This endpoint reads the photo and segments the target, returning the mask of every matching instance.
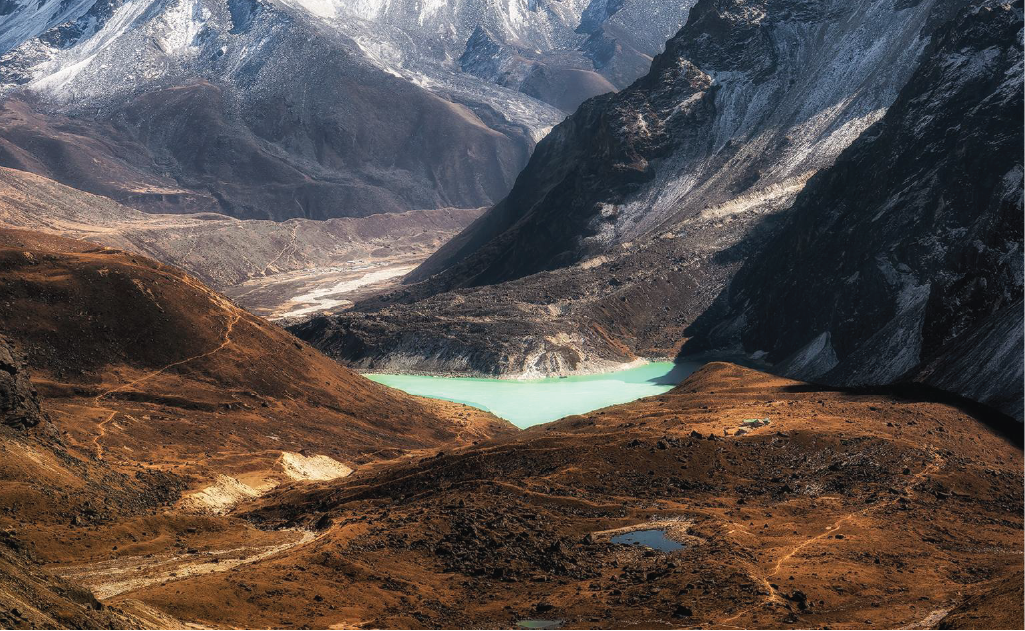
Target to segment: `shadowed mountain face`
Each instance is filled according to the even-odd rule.
[[[640,357],[675,356],[688,325],[711,305],[744,259],[760,249],[807,181],[882,116],[914,71],[935,31],[966,3],[952,0],[897,2],[890,0],[769,0],[757,2],[706,0],[694,5],[687,23],[653,62],[650,73],[623,91],[591,99],[541,141],[510,194],[408,276],[408,288],[357,305],[352,312],[298,326],[293,331],[334,355],[358,365],[385,370],[418,368],[488,374],[564,372],[601,368]]]
[[[888,106],[913,69],[933,27],[957,2],[896,3],[890,0],[857,2],[774,0],[754,3],[725,1],[697,2],[685,27],[669,41],[646,75],[629,89],[587,103],[542,142],[507,199],[409,277],[412,282],[435,275],[432,290],[493,284],[571,265],[657,231],[702,229],[698,222],[711,216],[749,223],[751,218],[774,210],[797,191],[812,172],[826,165]],[[732,228],[737,234],[747,231],[743,223]]]
[[[835,165],[813,178],[794,204],[787,222],[759,254],[746,261],[722,299],[687,332],[694,337],[682,352],[717,349],[757,352],[784,374],[835,385],[879,384],[908,379],[932,384],[995,407],[1021,420],[1023,395],[1022,178],[1022,3],[993,2],[972,6],[937,35],[924,60],[886,115],[838,158]]]
[[[23,429],[37,425],[40,421],[41,415],[37,395],[29,380],[22,361],[18,354],[3,337],[0,337],[0,423],[18,429]]]
[[[248,0],[137,0],[133,2],[97,2],[79,20],[36,33],[0,59],[0,165],[31,171],[86,191],[101,194],[143,210],[165,212],[215,211],[242,218],[327,218],[441,207],[481,207],[502,198],[534,145],[533,131],[481,101],[431,93],[366,61],[357,44],[325,22],[299,9]]]

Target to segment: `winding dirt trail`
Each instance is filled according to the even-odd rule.
[[[231,343],[230,335],[235,325],[241,318],[241,313],[234,313],[227,324],[226,329],[223,335],[224,339],[217,347],[208,351],[171,363],[130,382],[126,383],[97,395],[94,400],[98,402],[109,395],[123,390],[148,380],[174,367],[200,359],[204,358],[218,352]]]
[[[91,440],[97,460],[103,458],[103,448],[100,441],[106,434],[107,425],[120,413],[116,410],[112,410],[101,405],[103,399],[113,394],[135,386],[151,379],[171,369],[184,364],[208,357],[222,350],[232,343],[231,335],[235,326],[243,318],[243,312],[226,300],[212,293],[211,295],[215,302],[230,314],[223,333],[221,342],[213,349],[179,360],[147,373],[140,377],[100,393],[93,400],[98,410],[111,413],[108,417],[98,424],[97,433]],[[203,288],[186,276],[182,281],[195,287]]]
[[[102,460],[103,458],[103,449],[100,442],[106,433],[106,426],[117,416],[118,412],[116,411],[111,411],[110,415],[104,420],[97,425],[98,433],[93,437],[92,444],[93,444],[96,458]]]
[[[290,250],[293,252],[293,260],[297,260],[294,254],[298,253],[297,232],[299,225],[299,221],[294,222],[290,230],[289,241],[275,257],[267,263],[261,273],[265,276],[269,275],[273,266]]]
[[[893,505],[902,496],[898,495],[891,499],[845,514],[830,524],[820,533],[798,543],[777,559],[771,572],[761,575],[752,568],[748,570],[749,575],[763,586],[768,593],[763,601],[745,609],[732,616],[717,623],[713,627],[734,628],[730,624],[758,608],[774,605],[782,605],[787,602],[769,580],[781,572],[785,564],[803,549],[834,534],[846,523],[858,517],[864,516],[877,509]],[[935,450],[931,450],[932,462],[910,478],[903,488],[904,494],[910,494],[916,486],[928,476],[940,470],[944,463],[943,459]],[[728,524],[734,527],[727,534],[740,530],[747,534],[751,534],[739,524]]]
[[[251,564],[312,542],[323,536],[306,530],[281,530],[283,542],[268,545],[214,550],[194,553],[125,557],[83,565],[55,568],[54,572],[62,577],[79,583],[89,588],[98,599],[104,600],[160,583],[181,580],[201,575],[228,571],[243,565]]]

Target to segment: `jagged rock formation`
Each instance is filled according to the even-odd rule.
[[[974,4],[938,34],[921,65],[885,116],[839,157],[834,166],[813,178],[794,204],[789,219],[761,253],[745,262],[720,302],[695,324],[684,350],[737,349],[762,357],[783,374],[833,385],[878,385],[908,379],[924,382],[991,405],[1021,420],[1023,403],[1022,156],[1022,2],[989,1]]]
[[[650,73],[625,90],[590,100],[540,142],[509,196],[445,246],[408,277],[409,289],[358,305],[354,313],[296,328],[295,332],[351,363],[385,369],[411,369],[419,355],[430,369],[485,373],[527,373],[555,366],[572,371],[630,360],[639,355],[674,355],[686,327],[709,306],[745,257],[755,252],[807,180],[881,116],[913,72],[931,35],[963,1],[703,0],[693,7],[687,23],[653,62]],[[480,350],[472,358],[463,348]]]
[[[0,335],[0,423],[18,429],[24,429],[38,425],[42,418],[36,391],[27,377],[22,359],[4,338]]]

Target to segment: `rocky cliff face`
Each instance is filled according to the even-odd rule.
[[[3,337],[0,337],[0,423],[18,429],[23,429],[37,425],[42,418],[36,392],[29,381],[21,358]]]
[[[685,327],[711,304],[744,259],[757,251],[805,183],[882,115],[913,72],[933,32],[964,3],[952,0],[866,0],[855,2],[832,0],[701,0],[692,10],[687,23],[653,62],[650,73],[621,92],[591,99],[541,141],[510,194],[410,275],[408,289],[358,306],[355,312],[315,325],[322,346],[359,365],[388,366],[390,352],[408,349],[414,330],[418,349],[402,361],[410,365],[418,352],[432,367],[455,346],[494,349],[496,361],[473,360],[473,372],[525,373],[566,362],[572,349],[580,359],[576,368],[649,356],[675,355]],[[465,363],[451,363],[453,370],[466,370]]]
[[[992,405],[1021,420],[1023,395],[1022,232],[1022,2],[975,2],[937,35],[924,60],[886,115],[838,158],[834,166],[814,177],[796,200],[786,223],[759,254],[746,262],[719,303],[696,323],[684,350],[739,349],[765,359],[786,375],[836,385],[879,385],[910,378]]]
[[[569,265],[658,231],[693,231],[701,221],[727,218],[740,224],[733,231],[741,234],[752,217],[779,209],[781,200],[789,201],[812,173],[826,165],[885,111],[910,75],[934,25],[949,13],[954,2],[867,0],[855,2],[829,0],[705,1],[696,4],[685,27],[669,41],[645,77],[623,92],[593,100],[551,133],[540,145],[509,196],[457,241],[410,277],[418,281],[443,271],[435,283],[442,288],[491,284]]]

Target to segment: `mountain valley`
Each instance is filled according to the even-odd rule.
[[[323,220],[292,219],[283,223],[266,220],[241,220],[214,213],[178,214],[145,213],[30,173],[0,167],[0,220],[5,226],[40,231],[133,251],[182,268],[214,288],[227,294],[253,313],[276,319],[304,309],[325,310],[349,304],[364,291],[382,288],[419,263],[481,213],[480,209],[438,209],[377,214],[366,217]],[[337,291],[345,298],[334,298]]]
[[[1025,625],[1025,456],[1023,451],[1025,242],[1023,0],[0,0],[0,628],[643,629],[1018,629]]]
[[[45,535],[14,528],[16,544],[57,575],[79,580],[104,599],[107,616],[134,616],[129,625],[262,627],[509,627],[524,619],[556,620],[568,627],[691,626],[754,626],[765,628],[851,624],[878,627],[943,624],[948,616],[970,616],[975,625],[1012,628],[1021,594],[1021,445],[970,409],[925,401],[911,394],[835,392],[715,362],[666,395],[567,419],[479,445],[362,464],[349,476],[318,483],[294,482],[243,500],[228,516],[169,512],[115,520],[101,513],[82,523],[53,527]],[[613,544],[616,534],[654,528],[668,531],[684,548],[670,553]],[[771,416],[770,426],[745,430],[742,418]],[[898,537],[890,525],[897,519],[905,525]]]
[[[1022,379],[1019,257],[1023,244],[1016,218],[1022,214],[1019,112],[1021,56],[1014,35],[1022,28],[1019,8],[999,2],[960,10],[956,2],[799,3],[807,12],[787,10],[788,3],[758,3],[761,12],[733,11],[741,2],[701,2],[646,76],[624,91],[590,100],[541,142],[511,193],[404,279],[407,286],[361,302],[347,312],[295,324],[293,333],[357,368],[389,372],[425,370],[450,374],[523,376],[601,371],[636,359],[708,352],[805,378],[820,378],[832,366],[802,371],[801,354],[812,355],[826,333],[796,317],[784,318],[771,305],[788,300],[793,312],[835,318],[831,310],[809,311],[805,305],[846,282],[859,267],[879,276],[878,318],[860,334],[865,338],[890,321],[888,339],[852,355],[852,368],[824,377],[831,385],[881,385],[922,375],[923,380],[994,404],[1021,420]],[[893,215],[890,240],[875,249],[864,240],[844,256],[852,268],[825,288],[804,277],[822,262],[793,265],[810,218],[824,206],[860,202],[870,170],[886,180],[875,184],[880,212],[921,195],[920,212],[931,212],[941,198],[953,206],[950,219],[936,220],[932,242],[917,245],[914,256],[936,259],[908,276],[902,248],[915,212]],[[924,326],[898,303],[978,301],[982,309],[959,311],[958,331],[997,330],[985,342],[1007,354],[1007,361],[992,364],[999,377],[980,379],[991,391],[957,381],[966,372],[937,365],[928,345],[952,344],[942,363],[959,364],[955,340],[918,342],[912,332]],[[723,313],[738,286],[752,276],[751,283],[766,294],[758,315]],[[993,252],[966,262],[946,250],[970,228]],[[755,317],[789,325],[802,342],[777,349],[773,330],[743,327]],[[838,181],[856,160],[867,173],[817,195],[823,181]],[[830,259],[851,240],[840,231],[817,252]],[[1002,280],[974,290],[963,269]],[[902,199],[891,197],[917,178],[930,184]],[[908,163],[914,153],[927,155],[904,172],[877,165]],[[952,132],[975,144],[973,151],[955,151]],[[783,297],[779,274],[805,294]],[[876,230],[878,217],[853,219],[866,231]],[[984,171],[1004,174],[1006,184],[972,175]],[[851,50],[867,50],[858,65],[849,65]],[[828,64],[842,66],[848,81],[838,81]],[[836,230],[834,222],[815,219],[818,231]],[[1005,306],[1007,322],[984,320]],[[871,371],[882,354],[893,367]],[[949,188],[960,185],[968,191],[956,198]],[[737,40],[709,39],[715,30]],[[738,330],[746,336],[742,345],[730,337]],[[936,333],[949,336],[950,326],[939,324]],[[717,338],[709,340],[709,326],[718,326]],[[976,198],[992,194],[988,207]]]

